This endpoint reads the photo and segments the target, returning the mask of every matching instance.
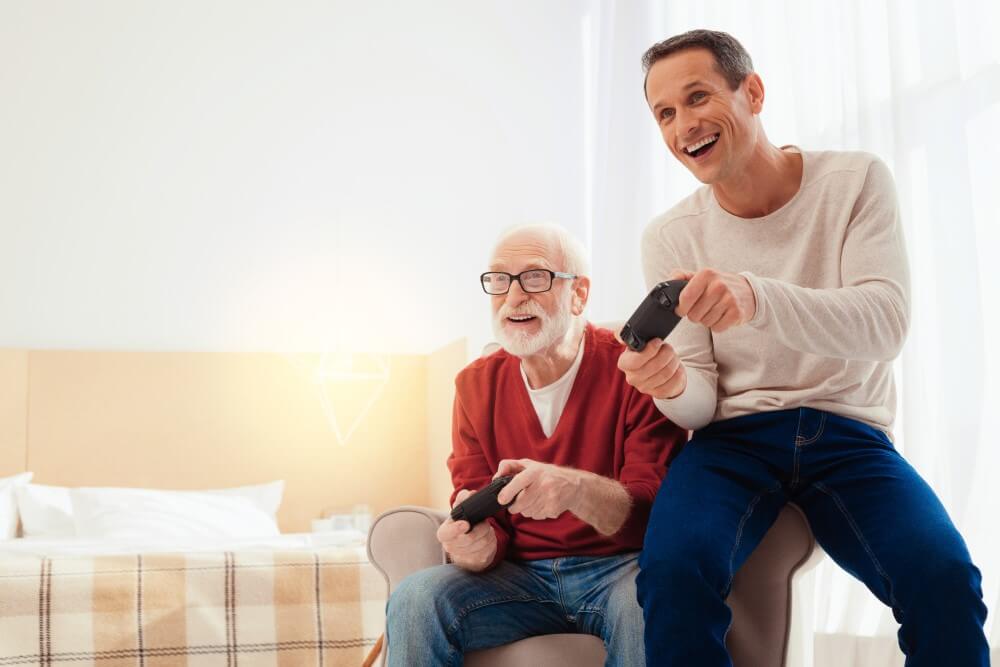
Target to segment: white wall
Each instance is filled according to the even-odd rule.
[[[581,26],[587,3],[427,2],[141,2],[114,0],[92,3],[3,0],[0,17],[0,346],[126,349],[348,349],[425,353],[461,335],[487,336],[489,309],[476,281],[496,232],[512,223],[551,218],[582,234],[584,222]]]

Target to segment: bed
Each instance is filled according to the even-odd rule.
[[[209,541],[110,541],[79,538],[19,538],[0,542],[0,666],[17,665],[180,666],[360,665],[383,630],[386,583],[368,562],[362,544],[341,544],[334,534],[288,534],[270,538]]]
[[[372,403],[372,381],[351,382],[322,375],[322,355],[216,352],[67,351],[0,349],[0,480],[37,485],[35,511],[0,490],[0,665],[160,666],[361,665],[383,630],[386,586],[359,543],[345,544],[326,533],[307,533],[314,521],[365,504],[373,515],[403,503],[432,504],[424,471],[428,455],[428,358],[422,355],[394,355],[388,358],[391,376]],[[278,524],[269,538],[186,539],[164,536],[166,527],[182,525],[163,509],[142,516],[142,529],[159,520],[159,528],[128,540],[38,534],[82,525],[51,509],[68,503],[66,489],[123,487],[181,490],[221,489],[259,484],[267,480],[285,480],[280,506],[272,496],[265,511]],[[94,510],[86,523],[93,532],[131,527]],[[449,366],[438,384],[450,390],[454,370]],[[442,399],[442,423],[450,424],[449,404]],[[16,538],[19,523],[29,536]]]

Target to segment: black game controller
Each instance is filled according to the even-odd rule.
[[[622,339],[628,347],[637,352],[642,351],[648,342],[654,338],[665,338],[682,319],[674,311],[679,301],[680,293],[687,284],[687,280],[673,280],[659,283],[653,288],[626,323],[620,333]]]
[[[487,486],[475,492],[453,508],[451,512],[451,517],[454,521],[465,520],[470,524],[470,529],[478,523],[495,514],[512,503],[502,504],[497,501],[497,497],[500,491],[513,479],[513,475],[507,475],[496,478]]]

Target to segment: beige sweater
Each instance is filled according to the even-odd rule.
[[[762,218],[742,219],[722,210],[709,186],[704,186],[649,224],[642,240],[642,259],[648,287],[668,278],[671,269],[695,270],[710,268],[744,274],[755,292],[758,310],[751,322],[719,334],[684,319],[668,338],[685,364],[688,380],[686,390],[676,399],[656,401],[661,411],[680,426],[694,430],[714,421],[753,413],[808,406],[859,420],[889,433],[894,420],[896,396],[891,362],[901,350],[909,324],[909,275],[893,180],[885,164],[870,154],[852,152],[803,152],[802,184],[794,197],[779,210]]]

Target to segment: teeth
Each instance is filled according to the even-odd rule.
[[[533,316],[510,316],[509,319],[516,321],[526,321],[533,318]]]
[[[706,145],[710,144],[718,139],[720,135],[718,134],[714,134],[704,138],[698,142],[694,144],[687,146],[685,149],[686,152],[691,153]]]

